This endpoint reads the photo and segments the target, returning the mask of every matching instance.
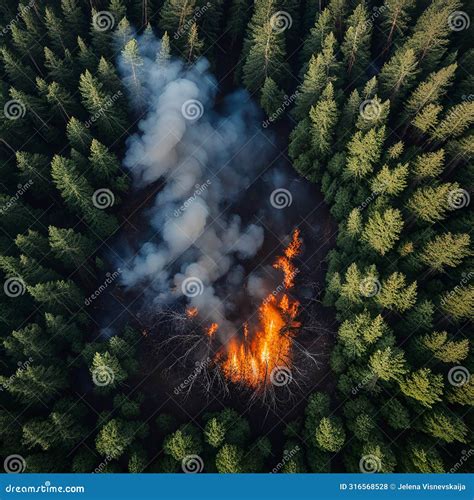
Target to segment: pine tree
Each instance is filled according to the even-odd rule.
[[[85,16],[79,5],[78,0],[61,0],[61,6],[62,14],[66,21],[67,26],[67,30],[71,33],[75,35],[80,35],[85,33],[87,26],[85,20]]]
[[[181,32],[184,28],[185,25],[192,16],[195,6],[195,0],[165,0],[164,4],[160,12],[160,20],[159,24],[160,28],[163,32],[166,31],[176,37],[180,38]]]
[[[305,40],[301,53],[301,60],[303,63],[302,72],[305,73],[307,69],[307,61],[309,61],[312,55],[321,52],[323,47],[323,42],[326,36],[333,32],[335,28],[334,20],[330,8],[325,8],[321,13],[317,15],[315,25],[311,28],[310,32]]]
[[[395,168],[391,169],[386,165],[384,165],[373,179],[371,183],[371,188],[374,193],[380,193],[391,196],[397,196],[407,187],[408,169],[408,164],[398,164]]]
[[[40,283],[34,286],[29,286],[28,291],[36,301],[42,305],[47,311],[69,314],[73,310],[77,310],[83,302],[83,296],[79,288],[71,281],[58,280],[44,283]]]
[[[163,449],[165,453],[172,456],[175,460],[180,461],[188,455],[196,455],[200,453],[202,445],[196,430],[189,425],[180,428],[174,433],[166,438],[163,445]]]
[[[99,182],[108,181],[116,176],[120,169],[119,162],[115,155],[108,150],[109,149],[94,138],[91,143],[89,160],[92,166],[94,176]]]
[[[468,234],[460,234],[444,233],[437,236],[431,241],[426,244],[420,256],[422,262],[433,269],[439,271],[445,270],[445,267],[455,267],[461,264],[464,258],[471,255],[470,248],[470,238]]]
[[[441,401],[441,396],[443,392],[443,380],[442,376],[433,374],[429,368],[421,368],[407,376],[400,384],[400,389],[406,396],[415,400],[425,407],[431,408],[434,403]]]
[[[438,141],[444,141],[449,138],[460,136],[465,130],[467,130],[474,121],[474,102],[467,101],[456,105],[449,110],[447,114],[435,128],[432,134],[433,138]]]
[[[246,87],[252,92],[259,92],[267,77],[271,77],[280,87],[287,78],[288,66],[285,60],[286,58],[284,38],[284,34],[276,32],[272,27],[271,23],[267,22],[255,35],[252,46],[243,68],[243,81]]]
[[[457,286],[452,290],[443,295],[441,299],[441,304],[443,311],[456,320],[467,319],[474,319],[474,287],[470,285],[461,287]]]
[[[383,281],[380,291],[375,297],[376,302],[382,307],[392,310],[396,310],[400,312],[404,312],[411,308],[415,304],[417,295],[417,283],[415,282],[409,285],[406,285],[406,278],[401,272],[393,272],[387,279]]]
[[[51,366],[47,367],[37,364],[28,366],[24,369],[18,369],[14,377],[5,384],[5,377],[0,377],[0,383],[7,387],[8,392],[18,396],[27,404],[42,404],[41,401],[45,402],[58,395],[67,385],[66,376],[65,372],[56,366]]]
[[[411,37],[406,41],[405,47],[414,49],[418,57],[419,64],[428,70],[431,71],[445,53],[449,35],[451,30],[447,21],[449,15],[460,7],[460,2],[457,0],[433,0],[426,10],[420,15],[414,28]]]
[[[143,60],[139,52],[138,42],[133,38],[128,42],[126,43],[121,53],[128,72],[128,79],[127,77],[128,84],[131,88],[131,92],[140,97],[137,98],[141,100],[143,91],[141,84],[141,68],[143,65]]]
[[[160,48],[156,58],[158,64],[163,65],[165,65],[170,59],[170,41],[168,33],[165,31],[161,40]]]
[[[413,166],[414,175],[415,175],[417,179],[423,179],[436,178],[442,173],[444,166],[445,157],[445,153],[443,149],[439,149],[439,150],[418,155],[415,159]]]
[[[49,160],[44,154],[31,153],[24,151],[17,151],[16,156],[17,166],[19,170],[19,177],[24,182],[32,182],[36,189],[45,194],[52,192],[51,187]]]
[[[338,113],[337,104],[334,98],[334,91],[332,83],[329,83],[323,92],[321,98],[315,106],[310,109],[310,117],[312,124],[311,134],[312,138],[312,145],[318,158],[323,159],[327,158],[331,150],[335,129],[338,119]]]
[[[263,86],[260,101],[262,107],[271,121],[273,121],[281,116],[277,112],[284,102],[285,96],[282,90],[280,90],[275,82],[271,77],[267,77]]]
[[[206,442],[210,445],[215,448],[221,447],[224,441],[226,430],[225,425],[216,418],[211,418],[206,424],[204,431],[204,437]]]
[[[96,449],[100,455],[116,459],[121,457],[125,451],[131,444],[135,436],[134,424],[117,418],[115,418],[110,420],[102,427],[97,436],[96,441]]]
[[[333,33],[331,33],[324,39],[322,52],[312,56],[309,62],[308,69],[304,77],[303,83],[298,90],[298,94],[295,101],[294,117],[300,120],[305,118],[310,109],[318,100],[323,90],[328,83],[335,81],[340,66],[336,58],[337,42]]]
[[[402,36],[407,29],[410,18],[410,12],[415,5],[415,0],[386,0],[383,6],[381,23],[386,37],[385,50],[389,49],[393,41]]]
[[[45,24],[47,29],[48,35],[51,41],[52,46],[55,50],[59,52],[63,51],[72,46],[72,33],[64,26],[62,21],[55,13],[52,8],[46,7],[45,10]]]
[[[366,311],[343,322],[338,331],[338,337],[343,345],[344,353],[349,359],[352,358],[360,357],[366,353],[369,346],[375,343],[378,339],[383,337],[388,332],[388,328],[383,320],[382,316],[379,315],[374,318]]]
[[[317,445],[325,451],[336,452],[341,449],[345,441],[345,432],[339,419],[332,417],[323,417],[319,423],[318,427],[316,428],[315,435]]]
[[[344,40],[341,46],[341,51],[344,57],[344,61],[346,68],[346,72],[351,83],[357,85],[367,69],[370,59],[370,49],[372,29],[368,21],[368,14],[366,6],[362,1],[354,10],[348,20]]]
[[[429,223],[433,223],[444,219],[449,208],[449,195],[460,188],[456,183],[444,183],[434,187],[428,186],[417,189],[411,196],[408,201],[407,206],[415,215],[419,219]]]
[[[63,229],[52,226],[49,226],[49,243],[56,258],[63,262],[69,269],[76,269],[86,264],[88,259],[93,255],[95,248],[90,240],[81,234],[76,232],[72,229]]]
[[[426,335],[420,338],[420,341],[423,347],[428,350],[431,355],[445,363],[459,363],[467,357],[469,352],[469,339],[457,340],[448,340],[448,334],[445,330],[440,332],[433,332],[432,334]]]
[[[37,231],[30,229],[26,233],[18,234],[15,239],[15,244],[22,254],[34,259],[39,260],[47,258],[49,251],[49,246],[48,239]]]
[[[219,473],[241,473],[246,472],[244,465],[244,454],[243,450],[236,446],[228,444],[224,444],[218,452],[216,456],[216,467]]]
[[[400,211],[396,209],[388,209],[383,212],[375,211],[369,218],[363,229],[362,235],[362,239],[367,242],[370,246],[382,255],[385,255],[395,244],[399,239],[401,231],[403,227],[403,219]]]
[[[374,352],[370,358],[369,363],[370,368],[378,378],[385,381],[396,380],[400,380],[407,370],[405,364],[405,360],[403,351],[390,348],[392,347],[388,347],[383,350],[378,350]]]
[[[120,136],[126,128],[126,121],[123,113],[119,107],[110,102],[110,99],[103,90],[103,86],[96,77],[93,76],[88,69],[80,77],[79,89],[82,97],[83,104],[91,116],[97,116],[95,124],[98,130],[108,139],[113,140]]]
[[[448,443],[455,441],[466,443],[466,437],[468,433],[468,429],[461,419],[446,411],[433,411],[424,414],[423,421],[423,430],[434,437],[442,440]]]
[[[405,119],[415,116],[423,107],[429,104],[435,104],[439,102],[440,98],[444,96],[452,82],[458,65],[454,63],[430,74],[427,79],[421,82],[410,95],[405,104],[404,109],[404,113]]]
[[[85,154],[88,154],[92,141],[92,136],[87,126],[80,121],[72,116],[67,125],[66,133],[71,147]]]
[[[397,51],[383,67],[380,76],[380,82],[382,90],[387,97],[390,97],[391,103],[396,102],[403,98],[415,83],[418,72],[417,67],[417,59],[413,49],[407,49],[404,51]]]
[[[348,144],[348,152],[346,168],[346,174],[351,177],[360,178],[365,177],[373,171],[375,165],[380,159],[382,152],[382,148],[385,136],[385,127],[378,129],[371,129],[366,133],[359,131],[354,134],[351,140]]]
[[[190,63],[194,62],[200,55],[205,44],[199,39],[198,28],[197,24],[194,22],[189,29],[186,47],[187,55],[187,61]]]

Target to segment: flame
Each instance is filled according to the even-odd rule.
[[[207,333],[208,337],[212,338],[219,327],[220,326],[216,323],[212,323],[207,330]]]
[[[243,324],[243,339],[232,339],[224,356],[219,354],[217,359],[225,376],[234,383],[243,383],[254,388],[269,382],[272,370],[281,366],[291,366],[291,357],[292,339],[296,330],[300,325],[295,319],[298,313],[299,301],[291,299],[286,293],[275,294],[271,293],[265,298],[259,308],[259,323],[254,333],[250,333],[248,323]],[[299,230],[295,228],[290,244],[284,249],[284,255],[277,258],[274,267],[281,270],[284,275],[284,285],[287,290],[294,286],[294,278],[298,271],[293,262],[294,258],[300,254],[302,242]]]
[[[285,288],[289,289],[294,286],[294,278],[298,271],[292,261],[297,256],[300,254],[302,241],[300,237],[300,232],[298,228],[293,231],[292,240],[285,250],[283,256],[279,256],[273,266],[276,269],[282,270],[284,274],[284,282]]]
[[[189,307],[186,311],[186,316],[189,318],[193,318],[197,316],[198,314],[198,309],[195,307]]]

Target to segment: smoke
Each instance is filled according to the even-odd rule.
[[[221,332],[233,333],[233,326],[227,318],[235,309],[235,291],[246,285],[245,262],[255,256],[265,240],[262,225],[243,222],[235,207],[245,196],[247,188],[257,179],[269,161],[272,145],[269,137],[262,134],[260,113],[246,91],[238,91],[216,103],[218,84],[209,71],[208,61],[201,59],[191,67],[176,59],[159,63],[156,58],[161,44],[149,36],[138,38],[140,57],[132,63],[121,56],[119,63],[122,79],[138,112],[145,112],[138,126],[139,131],[128,139],[124,165],[132,173],[136,189],[140,189],[159,181],[164,181],[148,214],[151,235],[129,262],[121,277],[125,286],[145,288],[154,308],[181,300],[198,309],[201,317],[219,323]],[[253,296],[262,296],[263,281],[251,276],[248,286]]]

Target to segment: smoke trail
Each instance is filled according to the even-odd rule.
[[[137,189],[161,179],[165,180],[164,186],[158,194],[149,216],[154,235],[144,243],[122,275],[124,284],[129,287],[147,285],[155,305],[170,303],[183,298],[206,318],[220,324],[220,331],[232,331],[232,325],[225,319],[233,307],[231,292],[244,284],[245,276],[241,263],[254,256],[263,243],[264,233],[262,226],[254,224],[244,225],[232,207],[245,193],[247,186],[255,180],[268,160],[272,145],[260,129],[259,112],[245,91],[235,92],[216,106],[217,83],[208,70],[208,62],[200,59],[192,68],[177,59],[158,64],[156,57],[161,43],[148,37],[139,39],[140,59],[132,65],[122,57],[119,62],[122,78],[138,110],[146,103],[146,114],[139,124],[139,131],[128,140],[124,164],[132,173]],[[255,288],[257,282],[252,278],[251,289]],[[190,283],[194,288],[186,290]]]

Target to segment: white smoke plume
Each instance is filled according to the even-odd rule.
[[[139,38],[141,60],[133,68],[122,58],[119,62],[122,77],[132,98],[138,103],[136,110],[145,108],[145,116],[139,123],[139,131],[128,139],[124,165],[131,171],[137,190],[160,180],[164,182],[149,213],[151,236],[141,247],[122,274],[123,282],[127,287],[147,287],[156,307],[180,300],[198,308],[203,318],[220,323],[222,331],[232,331],[232,325],[226,319],[234,306],[232,294],[244,286],[245,275],[242,264],[257,253],[264,240],[264,228],[255,224],[244,224],[232,205],[245,196],[246,188],[258,177],[268,161],[271,147],[269,139],[262,134],[260,113],[246,91],[239,91],[216,104],[217,83],[208,70],[208,63],[204,58],[191,67],[176,59],[163,63],[156,62],[161,42],[148,38]],[[203,288],[191,296],[183,296],[182,284],[188,278],[197,279]],[[257,282],[252,278],[249,288],[255,288]]]

